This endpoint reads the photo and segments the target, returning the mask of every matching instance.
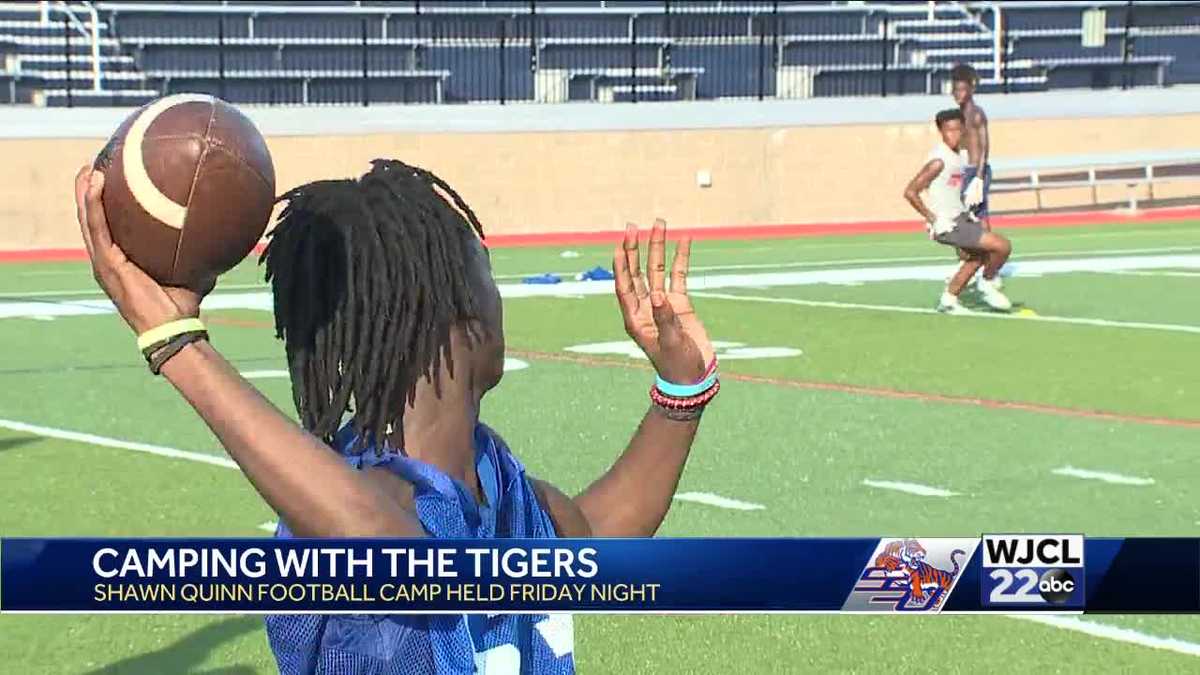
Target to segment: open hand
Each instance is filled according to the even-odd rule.
[[[200,301],[212,286],[198,290],[162,286],[126,257],[125,253],[113,242],[101,200],[104,182],[104,174],[86,164],[77,174],[75,181],[75,196],[78,218],[84,243],[92,264],[94,278],[112,301],[121,315],[136,333],[140,334],[148,330],[177,319],[198,316]]]
[[[678,241],[670,274],[670,288],[666,289],[665,242],[665,222],[658,218],[651,229],[647,261],[648,277],[641,273],[637,226],[631,224],[627,226],[623,242],[615,248],[613,265],[617,297],[627,333],[647,355],[661,377],[673,383],[686,384],[700,381],[715,354],[713,346],[688,297],[686,283],[690,256],[691,238]]]

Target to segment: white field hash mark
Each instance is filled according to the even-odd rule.
[[[942,488],[934,487],[910,482],[864,479],[862,484],[869,487],[892,490],[920,496],[935,497],[950,497],[955,496],[959,494]]]
[[[1053,474],[1091,480],[1099,480],[1107,483],[1124,485],[1147,486],[1155,484],[1155,480],[1151,478],[1145,478],[1135,477],[1109,472],[1076,468],[1071,466],[1066,466],[1052,470]]]
[[[673,496],[675,500],[691,502],[727,509],[748,511],[766,509],[764,505],[725,497],[707,492],[682,492]]]

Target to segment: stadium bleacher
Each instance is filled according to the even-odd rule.
[[[0,101],[44,105],[125,105],[180,91],[209,92],[239,103],[427,103],[491,101],[662,100],[922,94],[944,92],[952,64],[970,62],[981,72],[983,91],[1023,91],[1078,87],[1167,86],[1200,81],[1200,2],[921,3],[691,2],[244,2],[238,3],[0,2]]]

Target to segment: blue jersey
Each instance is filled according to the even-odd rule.
[[[574,672],[572,619],[568,614],[534,615],[283,615],[266,617],[268,640],[282,674],[339,673],[436,675],[461,673],[566,675]],[[464,485],[431,465],[390,450],[380,455],[371,446],[364,452],[353,451],[357,437],[349,426],[342,428],[334,444],[352,468],[361,469],[383,465],[413,485],[416,514],[429,536],[441,538],[555,538],[554,524],[539,501],[522,466],[493,431],[480,423],[475,429],[476,465],[487,503],[480,506]],[[276,532],[277,537],[293,536],[282,520]]]

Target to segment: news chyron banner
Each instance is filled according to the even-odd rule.
[[[991,612],[1154,612],[1200,613],[1200,538],[1087,538],[1080,534],[996,534],[973,537],[902,537],[819,539],[620,539],[504,540],[48,539],[0,539],[0,612],[147,612],[316,613],[771,612],[942,613]]]

